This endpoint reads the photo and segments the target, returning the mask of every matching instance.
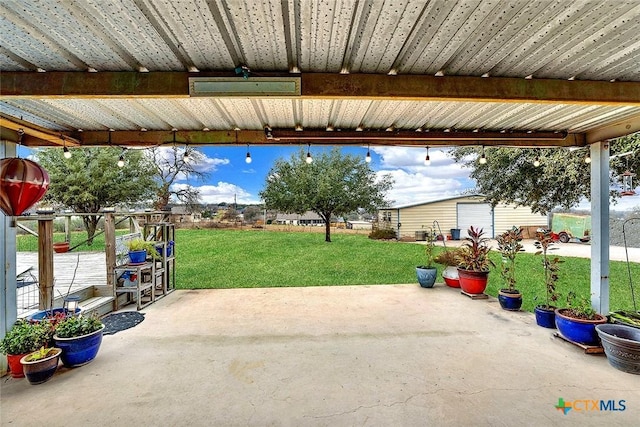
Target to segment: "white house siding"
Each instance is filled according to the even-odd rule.
[[[416,231],[422,231],[434,227],[434,220],[439,224],[439,228],[434,231],[446,235],[450,234],[450,229],[461,228],[458,218],[458,204],[483,204],[485,199],[481,196],[462,196],[427,203],[383,209],[379,213],[380,226],[388,226],[397,232],[399,238],[414,238]],[[498,205],[493,212],[493,226],[487,237],[492,237],[510,228],[514,225],[539,227],[547,224],[546,216],[532,213],[529,207],[520,207],[516,208],[512,205]],[[466,230],[461,230],[461,237],[466,236]],[[385,217],[390,217],[390,221],[384,222]]]
[[[531,227],[548,227],[548,220],[547,216],[531,212],[531,208],[522,206],[515,208],[515,205],[497,205],[494,210],[494,227],[496,235],[497,235],[509,229],[514,226]]]

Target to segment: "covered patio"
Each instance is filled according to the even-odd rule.
[[[36,387],[19,380],[2,380],[2,425],[30,425],[45,422],[49,425],[201,425],[228,426],[269,425],[342,426],[353,425],[492,425],[593,425],[628,426],[637,424],[640,387],[637,377],[611,368],[603,355],[587,355],[577,347],[552,337],[552,331],[537,326],[532,313],[505,312],[495,299],[472,300],[445,286],[425,289],[412,285],[177,291],[143,311],[146,319],[136,327],[105,336],[98,357],[88,365],[70,370],[61,367],[51,381]],[[591,401],[614,401],[616,410],[593,410]],[[560,398],[575,405],[566,415],[555,407]]]

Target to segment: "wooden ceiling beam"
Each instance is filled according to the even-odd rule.
[[[57,133],[25,121],[6,116],[0,113],[0,127],[16,133],[6,133],[12,142],[19,143],[26,146],[62,146],[66,144],[69,147],[75,147],[79,145],[78,140],[63,133]],[[23,132],[22,139],[20,142],[20,132]],[[64,134],[64,140],[61,138]]]
[[[252,130],[226,131],[176,131],[175,134],[171,131],[87,131],[69,134],[82,142],[81,146],[117,146],[138,148],[177,145],[201,146],[224,145],[228,146],[247,145],[310,145],[375,146],[453,146],[474,145],[528,147],[573,147],[586,145],[583,134],[571,134],[547,132],[538,134],[487,132],[416,132],[406,131],[396,132],[374,131],[337,131],[331,132],[319,130],[292,131],[274,129],[268,132]]]
[[[486,78],[462,76],[401,75],[308,73],[302,74],[260,73],[260,77],[301,77],[301,99],[371,99],[479,102],[552,103],[589,105],[640,106],[640,82],[614,82],[547,79],[531,79],[492,77]],[[189,96],[189,77],[227,77],[243,79],[232,73],[141,72],[45,72],[3,72],[0,87],[1,98],[120,98],[143,97],[168,98]]]

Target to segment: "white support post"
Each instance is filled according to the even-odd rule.
[[[592,219],[591,242],[591,305],[599,313],[605,315],[609,313],[610,294],[609,289],[609,247],[610,243],[609,224],[609,143],[605,141],[591,144],[591,213]]]
[[[17,308],[16,267],[16,228],[12,224],[13,218],[7,216],[0,211],[0,261],[5,267],[0,273],[0,340],[4,337],[7,331],[11,328],[17,317]],[[0,142],[0,158],[15,157],[16,153],[16,144],[4,140]],[[0,356],[0,376],[7,372],[7,366],[5,357]]]

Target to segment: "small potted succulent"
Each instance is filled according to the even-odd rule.
[[[61,349],[53,347],[49,348],[43,346],[38,350],[22,357],[20,361],[22,365],[24,373],[27,379],[32,385],[44,383],[52,377],[56,371],[58,366]]]
[[[77,316],[71,316],[58,323],[55,330],[55,334],[53,338],[56,346],[62,350],[61,358],[63,363],[66,367],[74,367],[81,366],[91,361],[96,357],[102,341],[103,331],[105,327],[96,315],[88,316],[79,315]]]
[[[44,346],[48,346],[53,334],[53,329],[48,321],[32,322],[22,319],[18,319],[0,342],[0,352],[7,355],[10,373],[13,378],[23,378],[24,374],[20,360],[26,355],[35,351]]]
[[[434,243],[436,236],[433,230],[428,230],[425,234],[425,241],[426,239],[425,250],[426,264],[417,266],[416,269],[416,273],[418,281],[421,287],[426,288],[431,288],[434,286],[437,275],[437,269],[434,264]]]
[[[542,264],[544,271],[545,293],[545,300],[544,304],[538,304],[534,310],[536,319],[536,323],[540,326],[552,329],[556,329],[555,318],[556,302],[559,298],[559,294],[557,290],[558,273],[560,265],[563,261],[558,257],[554,257],[550,256],[549,251],[553,249],[554,241],[551,230],[537,230],[535,245],[538,250],[535,255],[542,255]]]
[[[485,237],[483,229],[470,226],[467,232],[469,236],[464,239],[464,244],[458,256],[458,270],[460,285],[463,292],[467,294],[474,295],[483,294],[487,285],[489,270],[491,266],[495,266],[493,262],[489,257],[490,248],[488,244],[489,239]]]
[[[516,255],[523,249],[522,240],[522,228],[514,226],[511,229],[504,232],[497,237],[498,249],[502,256],[501,271],[501,275],[506,285],[506,287],[499,290],[498,299],[502,309],[515,311],[520,310],[522,303],[522,294],[516,289],[515,264]]]

